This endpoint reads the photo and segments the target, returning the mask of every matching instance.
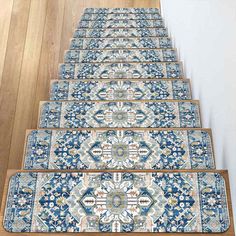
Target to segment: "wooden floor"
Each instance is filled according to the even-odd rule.
[[[50,80],[57,78],[59,62],[62,62],[64,50],[68,49],[70,39],[77,23],[85,7],[159,7],[159,0],[0,0],[1,5],[0,12],[0,30],[1,34],[0,41],[0,201],[2,196],[3,185],[7,169],[19,169],[21,165],[25,132],[27,128],[36,128],[39,103],[40,100],[49,100],[49,88]]]

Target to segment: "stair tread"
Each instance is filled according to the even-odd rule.
[[[83,21],[87,20],[88,21],[107,20],[119,19],[120,20],[124,19],[135,20],[139,20],[143,19],[148,20],[161,20],[162,18],[160,14],[140,13],[142,14],[132,13],[105,13],[97,14],[89,13],[85,13],[81,16],[80,20]]]
[[[166,62],[144,63],[131,63],[82,63],[76,64],[68,63],[60,64],[59,69],[59,78],[62,79],[101,79],[99,78],[108,79],[114,79],[123,78],[127,79],[134,78],[140,78],[144,79],[153,78],[183,78],[182,66],[182,62]]]
[[[112,20],[107,20],[87,21],[80,21],[77,27],[78,29],[85,28],[94,28],[99,29],[106,28],[104,29],[113,28],[162,28],[166,26],[162,20],[135,20],[123,19],[117,20],[119,19],[114,19]]]
[[[90,127],[94,128],[99,127],[134,127],[141,127],[143,128],[148,127],[152,128],[165,127],[189,127],[194,128],[201,127],[200,115],[199,110],[199,105],[198,101],[158,100],[160,101],[136,101],[129,102],[131,101],[93,101],[89,102],[85,101],[46,101],[40,103],[40,111],[38,127],[41,128],[83,128]]]
[[[113,63],[122,62],[126,63],[139,62],[141,63],[146,62],[174,62],[178,61],[178,58],[176,49],[108,49],[104,50],[100,49],[100,50],[65,50],[64,61],[66,63],[102,63],[106,62]]]
[[[160,14],[160,10],[157,8],[86,8],[84,11],[85,14],[90,13],[95,14],[99,14],[110,13],[108,14],[115,13],[127,13],[148,14],[146,13],[153,14]]]
[[[70,49],[74,50],[87,49],[113,49],[117,48],[121,49],[130,48],[137,48],[135,49],[144,48],[172,48],[172,46],[171,39],[167,37],[153,38],[144,37],[142,38],[91,38],[93,39],[85,38],[72,38],[71,41],[70,45]]]
[[[129,37],[127,38],[146,37],[168,37],[168,32],[166,28],[123,28],[115,29],[117,28],[113,28],[109,29],[83,29],[75,30],[73,38],[78,38],[118,38],[125,37],[123,38]]]
[[[24,172],[19,172],[12,176],[10,181],[4,219],[4,228],[10,232],[69,232],[73,230],[73,232],[128,232],[132,231],[141,232],[218,232],[224,232],[230,227],[230,218],[228,210],[227,187],[222,173],[215,172],[191,172],[147,173],[143,172],[135,173],[120,172],[116,173],[98,173],[58,172],[54,173]],[[140,224],[133,225],[138,217]],[[120,216],[115,219],[116,225],[112,224],[116,215]],[[164,220],[168,216],[169,221]],[[178,224],[180,218],[182,223]],[[18,214],[19,210],[23,214]],[[117,224],[122,226],[117,228]]]
[[[107,80],[91,80],[87,81],[81,80],[53,80],[51,83],[50,100],[113,100],[146,100],[175,99],[184,100],[191,99],[191,91],[190,84],[189,80],[180,80],[168,79],[146,80]]]
[[[144,169],[215,169],[213,150],[210,130],[202,129],[156,129],[148,130],[126,129],[114,130],[110,129],[96,130],[50,130],[31,130],[27,132],[26,144],[25,147],[23,168],[28,169],[88,169]],[[123,151],[119,156],[119,150]]]

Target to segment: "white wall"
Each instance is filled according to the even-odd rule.
[[[217,169],[228,169],[229,171],[231,186],[231,193],[233,204],[235,219],[236,217],[236,189],[235,185],[236,179],[236,0],[161,0],[162,14],[163,15],[167,26],[174,42],[174,46],[178,49],[180,60],[184,62],[184,70],[187,78],[191,79],[193,95],[193,99],[200,99],[203,127],[208,127],[212,128],[216,159]]]

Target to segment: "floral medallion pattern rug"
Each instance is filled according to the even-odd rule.
[[[114,81],[106,80],[91,80],[87,81],[81,80],[75,80],[71,81],[65,80],[54,80],[51,84],[50,100],[76,100],[80,101],[101,100],[101,101],[108,100],[163,100],[167,99],[186,100],[191,100],[191,91],[189,81],[184,79],[178,80],[168,79],[170,80],[166,80],[161,80],[112,80]]]
[[[225,184],[223,177],[217,173],[104,173],[42,173],[33,172],[29,173],[18,173],[11,178],[4,221],[4,226],[7,231],[14,232],[186,232],[223,232],[227,230],[229,225]]]
[[[135,128],[140,127],[144,128],[148,127],[152,128],[167,127],[191,127],[196,128],[201,127],[201,124],[199,112],[199,105],[197,101],[188,101],[184,102],[172,101],[165,101],[147,102],[136,101],[128,102],[106,102],[98,101],[100,102],[90,101],[92,102],[69,101],[61,102],[57,101],[43,102],[41,103],[39,125],[40,128],[81,128],[118,127],[131,127]]]
[[[184,130],[146,130],[126,130],[90,130],[34,130],[30,131],[27,138],[24,165],[24,169],[115,169],[195,169],[215,169],[211,137],[207,130],[196,130],[192,129]]]
[[[90,39],[82,38],[72,38],[71,41],[70,46],[70,50],[79,50],[83,49],[88,50],[97,49],[126,49],[124,48],[133,49],[139,49],[145,48],[149,49],[160,48],[172,48],[172,46],[171,39],[167,37],[151,38],[147,38],[143,37],[144,38],[94,38]]]

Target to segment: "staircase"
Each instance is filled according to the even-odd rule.
[[[59,80],[51,80],[50,101],[41,101],[39,109],[38,129],[28,130],[26,136],[22,170],[9,171],[6,183],[2,215],[4,236],[8,232],[43,233],[94,232],[127,232],[146,233],[157,232],[161,235],[179,233],[202,235],[206,233],[228,235],[234,235],[233,221],[228,174],[227,170],[216,170],[214,156],[211,129],[202,128],[201,122],[199,101],[192,99],[190,81],[184,78],[182,64],[178,59],[178,55],[169,37],[159,10],[155,8],[86,8],[71,40],[69,50],[65,51],[64,63],[59,66]]]

